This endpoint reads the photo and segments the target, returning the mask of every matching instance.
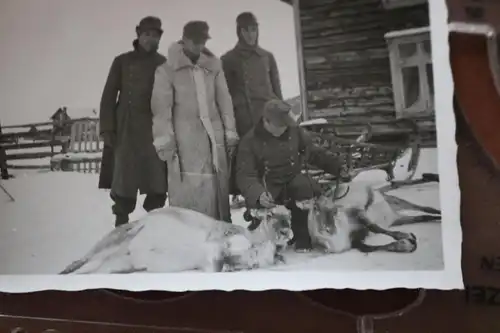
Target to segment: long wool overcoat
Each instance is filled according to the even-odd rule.
[[[205,48],[195,66],[185,54],[181,42],[175,42],[169,49],[166,63],[159,67],[156,72],[152,100],[154,143],[158,151],[168,151],[173,157],[167,159],[169,191],[169,204],[194,210],[220,220],[230,221],[228,143],[232,145],[237,138],[232,102],[220,60]]]
[[[262,115],[264,105],[269,99],[282,98],[282,94],[280,77],[276,60],[272,53],[258,46],[249,46],[240,40],[233,49],[230,50],[221,57],[224,71],[233,102],[235,111],[236,124],[239,136],[242,137],[256,124]]]
[[[155,69],[167,60],[164,56],[156,52],[148,53],[141,49],[136,40],[133,50],[117,56],[112,63],[103,92],[100,107],[100,133],[107,132],[115,133],[117,139],[114,148],[106,147],[103,152],[102,166],[99,183],[99,188],[111,188],[112,192],[119,196],[135,198],[138,190],[142,193],[163,194],[167,192],[166,164],[159,159],[153,145],[151,99]]]
[[[276,60],[273,54],[257,45],[253,46],[247,45],[239,31],[238,36],[239,40],[235,47],[224,54],[221,59],[228,86],[233,102],[237,132],[241,138],[256,124],[261,117],[265,103],[270,99],[278,98],[283,99],[279,72]],[[235,174],[235,169],[237,152],[235,152],[231,162],[231,175],[230,190],[231,194],[241,194],[236,185]]]

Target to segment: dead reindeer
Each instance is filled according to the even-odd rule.
[[[379,251],[410,253],[415,251],[417,247],[417,240],[415,234],[388,230],[390,226],[396,224],[401,217],[392,209],[390,205],[378,191],[368,186],[360,184],[343,184],[329,190],[318,198],[297,202],[299,208],[309,210],[308,225],[309,232],[314,245],[329,253],[341,253],[354,248],[364,253]],[[383,234],[392,237],[395,241],[382,245],[369,245],[365,242],[370,233]]]
[[[268,210],[255,212],[264,221],[253,232],[244,227],[216,220],[199,212],[176,207],[167,207],[153,211],[140,219],[116,228],[99,241],[87,254],[64,269],[60,274],[100,274],[146,272],[159,273],[178,272],[196,270],[207,272],[238,271],[271,266],[282,262],[281,252],[285,249],[288,242],[292,237],[289,211],[283,206]]]
[[[232,249],[225,254],[225,271],[234,271],[267,267],[283,263],[285,263],[283,253],[286,249],[290,240],[294,237],[291,227],[291,212],[284,206],[277,206],[273,208],[250,209],[250,213],[254,220],[259,222],[254,228],[245,228],[248,234],[247,238],[251,240],[251,245],[248,251],[243,248],[243,251],[235,245],[228,247]],[[233,244],[237,244],[235,243],[233,237]]]
[[[385,180],[388,182],[385,185],[375,188],[374,197],[375,202],[368,211],[368,216],[373,220],[377,221],[377,224],[385,227],[389,227],[426,222],[441,222],[441,211],[431,207],[416,204],[389,194],[387,192],[403,187],[407,187],[432,182],[439,182],[439,174],[424,173],[420,179],[413,179],[415,174],[420,154],[419,148],[415,145],[411,145],[403,152],[399,158],[391,163],[386,171],[388,176]],[[336,198],[335,201],[340,204],[363,204],[366,200],[366,192],[365,185],[355,182],[348,184],[336,184],[340,198]],[[399,211],[408,210],[425,213],[417,216],[406,216],[399,213]],[[370,170],[370,168],[365,168],[357,172],[359,174]],[[335,196],[330,190],[329,196]]]

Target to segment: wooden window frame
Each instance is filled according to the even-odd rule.
[[[426,66],[432,63],[432,49],[430,54],[426,54],[423,48],[423,41],[431,42],[430,27],[421,28],[402,30],[388,32],[385,36],[388,47],[394,102],[395,106],[396,118],[401,118],[432,114],[434,111],[434,98],[431,93]],[[408,67],[413,67],[417,66],[419,70],[420,97],[418,102],[408,107],[405,107],[405,97],[403,81],[403,68]],[[413,43],[417,44],[417,52],[416,59],[405,60],[404,63],[399,54],[399,45],[408,43]]]
[[[424,4],[428,2],[428,0],[382,0],[382,4],[385,9],[390,9],[406,7],[414,6]]]

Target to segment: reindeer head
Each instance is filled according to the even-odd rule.
[[[332,234],[336,234],[336,216],[338,213],[338,206],[328,197],[322,195],[320,197],[302,201],[296,203],[297,207],[303,210],[308,210],[309,212],[308,218],[309,222],[314,224],[317,226],[318,232],[323,233]]]
[[[258,226],[252,232],[263,235],[266,239],[271,241],[276,244],[276,246],[279,250],[284,249],[293,236],[293,233],[291,229],[291,212],[284,206],[280,205],[272,208],[250,209],[250,213],[253,218],[257,220]]]
[[[228,244],[228,250],[225,254],[223,271],[235,271],[245,269],[253,269],[261,267],[266,267],[283,261],[283,257],[281,253],[286,247],[293,236],[290,223],[291,217],[290,211],[283,206],[279,206],[269,209],[253,209],[249,212],[256,221],[257,226],[246,235],[239,235],[233,236]],[[240,240],[241,245],[235,242]]]
[[[326,233],[330,235],[337,233],[337,222],[343,218],[343,214],[339,211],[340,206],[335,201],[345,196],[345,195],[349,189],[348,185],[338,183],[335,187],[330,188],[321,195],[319,197],[296,202],[297,208],[304,210],[309,210],[309,222],[316,225],[319,233]]]

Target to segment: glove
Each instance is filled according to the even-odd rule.
[[[104,143],[104,145],[112,148],[115,147],[116,141],[116,134],[113,132],[103,132],[101,135],[101,137]]]
[[[259,200],[260,205],[266,208],[272,208],[276,206],[272,197],[268,192],[264,192],[260,195]]]

